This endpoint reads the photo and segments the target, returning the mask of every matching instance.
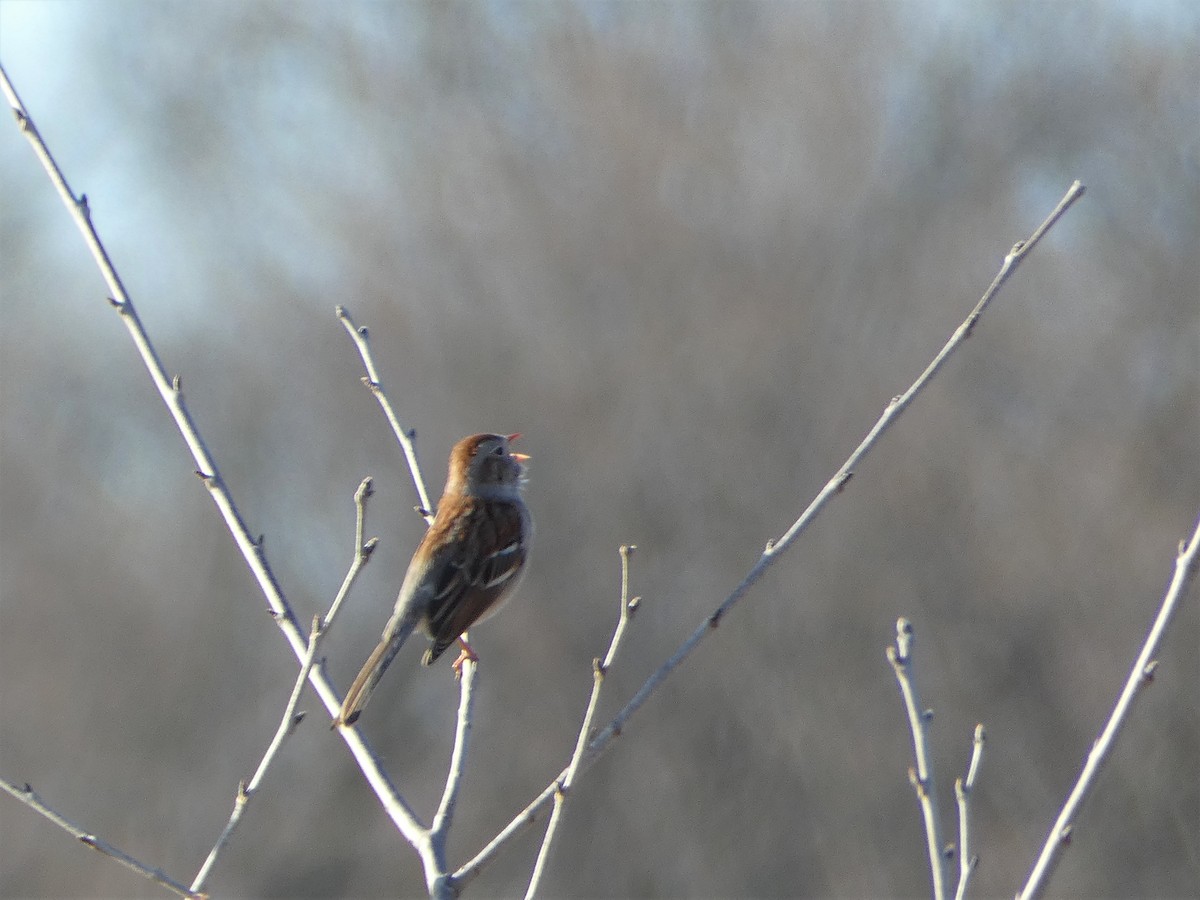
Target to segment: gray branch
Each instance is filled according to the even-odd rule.
[[[232,812],[228,821],[190,886],[191,893],[201,894],[219,855],[228,843],[240,822],[251,797],[256,794],[270,765],[274,760],[287,737],[291,735],[304,717],[304,713],[296,714],[296,708],[313,663],[321,634],[321,617],[316,616],[313,620],[309,638],[308,649],[279,725],[251,780],[239,784]]]
[[[420,502],[419,510],[427,524],[431,524],[436,511],[431,504],[417,458],[415,445],[416,429],[407,429],[402,426],[386,394],[372,356],[369,344],[369,332],[366,326],[357,326],[344,306],[335,307],[335,313],[355,343],[367,374],[362,380],[379,403],[405,455]]]
[[[959,848],[960,872],[958,885],[955,895],[955,900],[964,900],[969,879],[978,863],[978,856],[971,853],[969,825],[970,802],[982,757],[985,735],[983,724],[977,724],[974,734],[972,755],[965,780],[961,778],[955,780],[955,793],[959,816]]]
[[[1200,518],[1190,538],[1180,542],[1173,576],[1154,622],[1104,729],[1091,748],[1083,768],[1047,838],[1026,883],[1018,895],[1021,900],[1030,900],[1041,896],[1065,846],[1070,842],[1074,822],[1131,711],[1133,702],[1143,688],[1153,680],[1157,667],[1155,656],[1164,633],[1174,615],[1180,600],[1186,593],[1200,566]]]
[[[301,664],[308,653],[309,642],[266,560],[261,540],[251,536],[225,483],[186,406],[179,375],[169,377],[150,340],[131,300],[91,221],[87,198],[75,196],[2,67],[0,67],[0,86],[12,108],[21,132],[26,136],[89,247],[111,294],[109,301],[121,317],[194,460],[197,474],[206,486],[238,548],[259,585],[275,621]],[[355,728],[341,728],[339,732],[391,819],[415,848],[428,848],[428,832],[392,783],[376,756]],[[307,677],[332,719],[340,709],[341,699],[319,662],[312,665]],[[431,888],[440,875],[432,854],[422,852],[427,881]],[[413,476],[420,483],[419,472]]]
[[[525,896],[526,900],[532,900],[537,892],[564,809],[567,797],[578,776],[606,675],[613,664],[631,618],[640,604],[640,598],[629,598],[629,559],[636,545],[624,545],[620,548],[621,562],[621,590],[619,618],[604,659],[593,660],[593,687],[571,760],[554,794],[554,805]]]
[[[135,872],[183,897],[197,896],[186,886],[165,874],[161,869],[149,867],[128,854],[75,824],[47,806],[28,784],[20,787],[0,778],[0,788],[36,811],[86,845],[106,855]]]
[[[936,782],[928,749],[927,727],[933,712],[922,707],[913,674],[913,661],[912,652],[914,633],[911,622],[901,617],[896,624],[896,644],[886,647],[886,655],[893,668],[903,698],[912,737],[916,767],[909,769],[909,779],[914,788],[922,810],[931,873],[932,893],[935,900],[944,900],[947,876],[946,867],[947,860],[943,850],[940,817],[938,808]]]

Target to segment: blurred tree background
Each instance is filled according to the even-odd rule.
[[[977,720],[990,735],[974,809],[978,896],[1010,896],[1020,886],[1143,641],[1200,496],[1200,9],[1180,2],[476,3],[4,3],[0,4],[0,58],[96,222],[169,371],[180,373],[196,420],[301,619],[327,607],[351,559],[354,488],[366,473],[377,478],[368,531],[383,541],[323,650],[343,688],[375,642],[422,527],[408,474],[333,309],[340,302],[370,331],[382,374],[437,493],[451,443],[474,430],[524,431],[538,541],[520,597],[474,636],[484,660],[471,766],[450,855],[464,861],[561,769],[617,612],[620,543],[637,543],[632,586],[646,601],[605,691],[610,714],[724,596],[833,473],[892,396],[908,385],[979,297],[1010,246],[1043,219],[1075,177],[1089,190],[1009,284],[972,338],[806,536],[643,711],[574,795],[546,883],[546,896],[921,896],[929,890],[919,812],[907,779],[912,744],[884,648],[901,613],[915,622],[922,698],[934,709],[935,760],[947,816]],[[185,881],[196,871],[273,731],[296,669],[105,294],[93,262],[24,140],[10,122],[0,136],[0,398],[0,771],[108,840]],[[1162,666],[1091,798],[1052,886],[1056,896],[1179,896],[1200,884],[1200,616],[1193,591],[1163,649]],[[222,896],[420,895],[421,872],[322,715],[312,715],[284,750],[211,884]],[[403,792],[428,817],[444,777],[457,693],[448,666],[423,670],[415,647],[393,669],[363,724]],[[31,812],[1,797],[0,893],[6,896],[159,896],[157,889],[80,847]],[[529,834],[470,888],[478,897],[522,891],[536,846]]]

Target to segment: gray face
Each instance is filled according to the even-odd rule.
[[[470,465],[471,479],[475,484],[491,484],[514,485],[520,482],[523,471],[522,463],[511,455],[507,438],[496,434],[480,438]]]

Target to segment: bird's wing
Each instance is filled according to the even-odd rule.
[[[452,518],[454,531],[449,541],[440,543],[446,550],[435,554],[424,579],[428,595],[425,615],[429,635],[433,642],[427,661],[432,662],[467,629],[488,615],[515,585],[527,556],[525,512],[519,504],[468,500],[468,508]]]

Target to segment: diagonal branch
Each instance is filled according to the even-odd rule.
[[[239,824],[251,797],[256,794],[270,765],[274,760],[286,738],[290,736],[305,716],[303,712],[296,714],[296,707],[313,664],[321,633],[321,617],[317,616],[313,620],[307,651],[284,712],[276,732],[251,780],[239,784],[233,810],[228,821],[190,886],[190,892],[197,894],[203,893],[205,885],[219,855],[228,843]]]
[[[525,896],[526,900],[532,900],[537,892],[564,809],[566,799],[577,778],[591,732],[592,723],[606,675],[613,663],[630,621],[640,604],[640,597],[629,598],[629,559],[636,545],[622,545],[620,549],[622,571],[619,619],[605,657],[593,660],[593,687],[571,760],[554,793],[554,805]]]
[[[132,302],[91,221],[87,198],[75,196],[2,67],[0,66],[0,86],[14,112],[18,127],[26,136],[82,234],[111,292],[110,303],[119,313],[194,460],[196,468],[269,605],[272,616],[300,662],[307,654],[308,642],[265,557],[261,541],[250,534],[185,404],[179,376],[169,377],[151,343]],[[355,729],[338,729],[362,771],[380,799],[388,815],[415,848],[426,844],[423,826],[385,773],[377,757]],[[332,718],[340,710],[341,698],[318,661],[309,672],[309,681]],[[431,858],[423,854],[428,881],[433,869]]]
[[[308,647],[280,723],[271,742],[251,780],[239,784],[233,810],[228,821],[190,887],[191,893],[201,893],[220,853],[228,843],[241,820],[250,799],[256,793],[285,739],[291,735],[306,715],[302,712],[297,714],[296,709],[316,657],[318,646],[328,630],[337,612],[377,544],[377,537],[364,541],[366,504],[373,492],[371,478],[367,477],[361,483],[354,496],[356,509],[355,552],[347,574],[326,616],[314,616],[308,641]]]
[[[161,869],[149,867],[110,844],[76,825],[47,806],[28,784],[20,787],[0,778],[0,788],[36,811],[86,845],[110,857],[135,872],[183,897],[200,896],[193,893],[188,887],[166,875]]]
[[[700,625],[678,650],[642,687],[591,745],[590,756],[602,752],[610,741],[619,735],[625,723],[655,690],[741,599],[763,574],[811,523],[833,497],[847,485],[857,467],[883,434],[923,390],[949,357],[971,334],[977,321],[1002,286],[1049,229],[1084,192],[1084,186],[1076,180],[1055,209],[1027,240],[1018,242],[1005,257],[1000,270],[979,302],[923,372],[905,393],[892,399],[873,428],[803,513],[780,538],[768,542],[758,561],[743,580],[717,609]]]
[[[1104,729],[1093,745],[1077,781],[1050,832],[1026,883],[1018,895],[1019,900],[1027,900],[1041,896],[1065,846],[1070,842],[1073,821],[1092,788],[1115,743],[1116,739],[1127,720],[1134,700],[1142,688],[1153,680],[1157,665],[1154,658],[1163,635],[1184,595],[1200,569],[1200,518],[1191,537],[1180,543],[1173,576],[1154,622]]]
[[[406,457],[420,502],[419,511],[425,519],[427,525],[431,524],[435,512],[426,489],[417,458],[415,445],[416,429],[405,429],[401,424],[389,401],[374,363],[369,344],[369,332],[366,326],[357,326],[344,306],[338,305],[334,311],[354,341],[367,373],[362,380],[378,401]]]
[[[365,525],[366,503],[374,493],[372,480],[368,475],[360,484],[354,495],[356,511],[355,550],[352,563],[335,598],[320,624],[322,636],[328,631],[342,605],[349,594],[350,589],[378,544],[378,537],[365,539]]]
[[[591,741],[581,767],[584,771],[606,751],[628,721],[654,692],[720,622],[780,556],[812,522],[830,500],[846,486],[855,470],[884,433],[924,389],[950,356],[970,335],[979,319],[1002,287],[1050,229],[1085,192],[1085,186],[1076,180],[1051,213],[1026,240],[1020,241],[1006,255],[997,274],[979,301],[922,373],[904,393],[892,399],[868,434],[802,514],[780,538],[769,541],[757,562],[729,596],[695,630],[669,659],[648,679],[610,723]],[[546,804],[552,801],[559,779],[555,780],[514,817],[497,836],[455,874],[456,881],[464,883],[474,878],[506,842],[529,826]]]

